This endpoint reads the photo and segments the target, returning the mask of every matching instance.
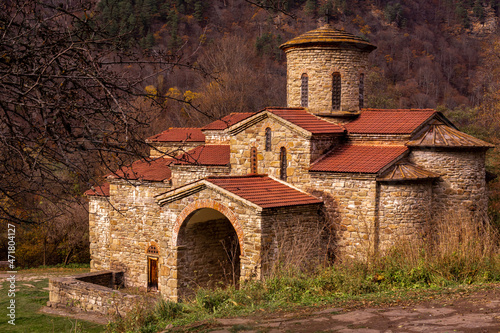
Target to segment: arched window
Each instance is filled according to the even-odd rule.
[[[359,89],[359,107],[360,109],[364,107],[364,74],[360,74]]]
[[[150,245],[152,246],[149,246],[147,250],[147,254],[152,255],[158,255],[159,252],[158,251],[157,247],[154,245]]]
[[[334,72],[332,75],[332,109],[335,110],[340,110],[341,104],[341,76],[339,72]]]
[[[265,131],[265,150],[267,151],[271,151],[271,147],[272,133],[270,128],[268,126]]]
[[[281,147],[280,152],[280,179],[286,181],[287,175],[287,156],[286,149],[285,147]]]
[[[308,107],[308,78],[307,74],[302,74],[301,79],[301,106],[304,107]]]
[[[251,172],[252,174],[256,174],[257,172],[257,149],[254,147],[252,147],[251,150]]]

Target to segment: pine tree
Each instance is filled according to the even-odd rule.
[[[305,12],[309,15],[314,15],[316,11],[317,3],[317,1],[315,0],[307,0],[304,8]]]
[[[485,14],[484,9],[480,0],[476,0],[473,9],[474,16],[479,19],[481,23],[484,23],[485,19]]]

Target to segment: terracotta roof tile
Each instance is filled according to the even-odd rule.
[[[177,164],[188,165],[186,164],[197,165],[211,165],[215,166],[217,165],[222,166],[229,165],[230,161],[230,145],[201,145],[185,153],[176,161],[173,163]]]
[[[354,134],[410,134],[427,120],[437,113],[437,111],[430,109],[363,109],[359,117],[355,120],[345,125],[344,125],[348,132]]]
[[[205,136],[200,128],[170,128],[160,133],[146,139],[147,142],[205,142]]]
[[[87,190],[84,194],[88,196],[109,196],[110,194],[110,184],[106,182],[100,185],[96,186],[95,186],[91,189]]]
[[[416,165],[412,164],[408,162],[398,162],[388,170],[382,175],[376,178],[379,181],[385,181],[389,182],[396,181],[404,181],[419,180],[434,179],[439,178],[439,174],[425,169]]]
[[[200,129],[204,130],[223,130],[249,117],[255,114],[254,112],[243,112],[241,113],[232,113],[220,119],[208,124]]]
[[[248,176],[218,177],[209,177],[206,180],[226,190],[263,208],[270,208],[292,206],[314,204],[319,204],[322,202],[311,195],[302,192],[290,186],[264,175],[250,175]]]
[[[377,173],[386,166],[406,152],[408,148],[404,146],[379,146],[357,145],[344,145],[335,149],[325,156],[316,162],[310,167],[310,171],[327,172],[365,173]]]
[[[152,181],[162,181],[171,179],[171,170],[169,166],[174,160],[170,158],[158,158],[153,160],[140,160],[133,162],[130,166],[124,167],[117,171],[116,174],[111,175],[108,177],[115,179],[139,180]]]
[[[484,148],[492,148],[495,146],[491,144],[459,131],[444,124],[440,123],[431,124],[427,130],[416,138],[414,138],[406,144],[409,146],[432,147],[439,147],[444,148],[448,147],[461,148],[479,147]]]
[[[274,114],[314,134],[341,134],[345,132],[344,128],[338,125],[331,123],[320,118],[308,112],[302,108],[266,108],[265,110]]]
[[[340,47],[344,47],[352,46],[363,50],[370,51],[374,50],[377,47],[359,37],[345,31],[336,29],[327,24],[317,29],[309,31],[296,37],[280,46],[281,49],[285,50],[292,47],[316,45],[334,45]]]

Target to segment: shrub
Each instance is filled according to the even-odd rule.
[[[154,313],[155,317],[159,320],[168,321],[172,320],[180,316],[184,312],[184,308],[182,303],[178,303],[164,300],[165,299],[160,299],[156,304],[154,309]]]

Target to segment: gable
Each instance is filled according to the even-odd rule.
[[[249,175],[247,176],[236,176],[210,177],[161,194],[156,197],[157,203],[161,206],[181,199],[208,188],[215,191],[220,192],[236,200],[259,209],[263,209],[307,205],[323,203],[313,196],[294,187],[286,183],[277,180],[265,175]]]
[[[308,112],[303,108],[266,108],[250,117],[243,120],[229,127],[228,131],[233,135],[237,134],[259,122],[267,118],[270,118],[293,131],[294,132],[304,137],[310,137],[313,135],[333,135],[338,136],[344,134],[345,130],[343,127],[326,121]]]

